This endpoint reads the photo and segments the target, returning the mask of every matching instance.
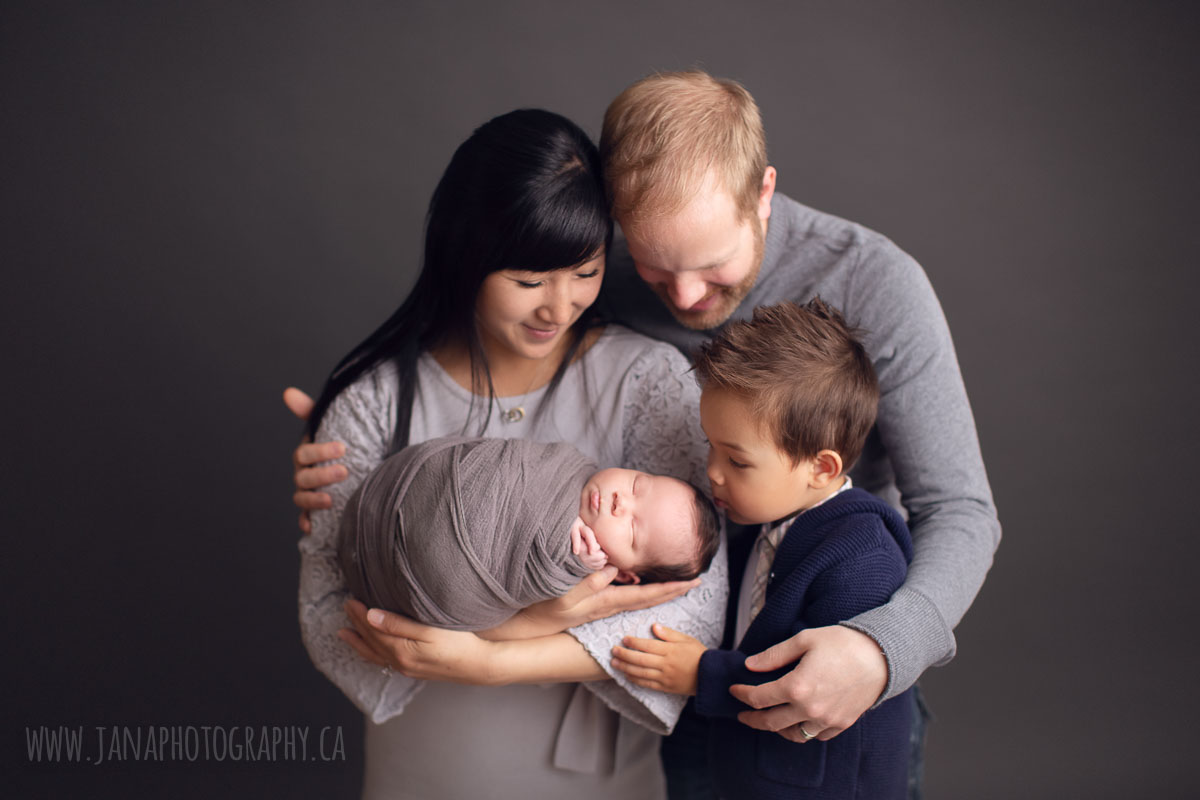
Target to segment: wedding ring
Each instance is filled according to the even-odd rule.
[[[799,731],[805,742],[809,741],[816,737],[816,734],[809,733],[801,723],[798,727],[799,727]]]
[[[392,668],[388,665],[382,666],[381,673],[386,677],[390,677],[392,673]]]

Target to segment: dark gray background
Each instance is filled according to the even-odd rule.
[[[951,324],[1006,535],[993,571],[958,633],[960,656],[922,681],[938,718],[929,736],[927,785],[929,798],[1184,796],[1197,744],[1197,524],[1186,497],[1195,492],[1197,186],[1197,15],[1187,3],[686,2],[654,4],[470,3],[5,3],[1,10],[3,235],[5,583],[4,782],[22,796],[357,796],[362,718],[308,663],[294,621],[297,557],[288,454],[300,432],[278,399],[289,382],[315,391],[333,362],[398,304],[416,273],[424,204],[453,149],[479,122],[517,106],[541,106],[569,115],[595,136],[607,101],[645,72],[698,65],[742,81],[760,101],[781,191],[885,232],[926,266]],[[24,728],[54,725],[344,725],[349,756],[345,763],[28,764]]]

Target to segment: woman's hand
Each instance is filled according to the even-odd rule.
[[[626,611],[648,608],[678,597],[700,584],[700,580],[631,585],[616,585],[612,583],[619,571],[617,567],[609,565],[588,576],[564,595],[529,606],[501,625],[479,634],[491,640],[532,638],[562,632],[569,628]]]
[[[364,604],[352,598],[343,605],[355,629],[343,629],[338,636],[356,650],[364,659],[381,667],[391,668],[411,678],[445,681],[478,685],[498,685],[505,682],[495,668],[492,650],[497,646],[469,632],[453,631],[424,625],[406,617],[376,609],[368,610]]]
[[[294,481],[297,490],[293,497],[294,504],[301,509],[298,526],[306,534],[312,532],[309,511],[330,508],[333,500],[328,493],[313,490],[344,480],[348,475],[346,468],[339,464],[316,467],[312,465],[342,457],[345,453],[344,445],[340,442],[311,443],[310,437],[305,436],[293,455]],[[304,392],[294,387],[288,387],[283,394],[283,400],[295,416],[302,420],[307,420],[314,405],[313,400]]]
[[[755,671],[772,671],[800,659],[795,668],[779,679],[756,686],[737,684],[730,687],[730,694],[758,711],[740,712],[739,720],[750,727],[776,732],[790,740],[802,743],[813,738],[829,740],[850,726],[876,702],[886,687],[888,672],[886,659],[876,642],[865,634],[840,624],[806,630],[746,660],[746,668]]]

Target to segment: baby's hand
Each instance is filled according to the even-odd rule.
[[[574,554],[578,556],[583,565],[594,572],[603,568],[608,562],[607,556],[601,548],[597,541],[593,530],[582,521],[578,516],[571,527],[572,550]]]

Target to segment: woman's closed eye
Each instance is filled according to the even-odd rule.
[[[736,461],[733,457],[728,457],[728,461],[730,465],[736,469],[742,470],[743,469],[747,469],[752,465]]]
[[[596,277],[600,274],[600,269],[594,269],[584,273],[576,273],[576,277],[582,279],[588,279]]]

